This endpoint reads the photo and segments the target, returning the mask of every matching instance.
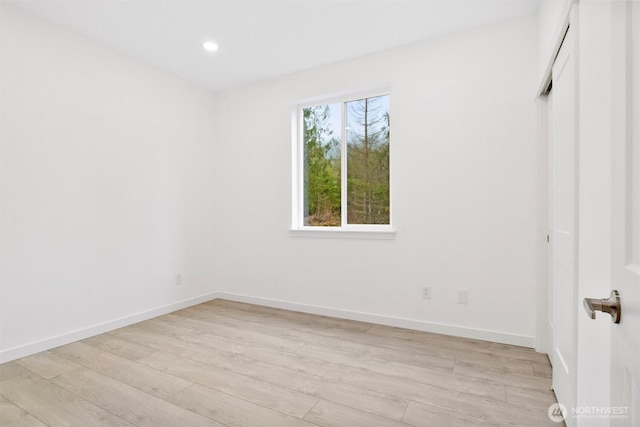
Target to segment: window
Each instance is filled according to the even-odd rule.
[[[336,102],[317,103],[299,106],[297,110],[296,161],[294,199],[294,229],[369,231],[391,230],[390,177],[390,114],[388,94],[378,94],[365,97],[340,99]]]

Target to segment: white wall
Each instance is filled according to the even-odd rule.
[[[228,297],[329,313],[532,346],[535,332],[536,122],[535,102],[537,35],[536,19],[531,17],[426,42],[233,90],[214,98],[205,91],[1,2],[0,72],[0,362],[212,297],[220,290]],[[392,87],[392,188],[395,241],[293,238],[289,235],[291,204],[291,111],[296,100],[325,94],[385,86]],[[456,289],[469,289],[469,305],[457,305]],[[432,301],[419,299],[422,285],[433,286]],[[183,274],[184,286],[174,286],[174,274]]]
[[[213,223],[211,162],[214,137],[212,96],[202,89],[112,51],[85,38],[48,23],[1,2],[0,157],[0,267],[0,362],[100,330],[111,327],[135,320],[138,314],[211,293]],[[174,274],[183,273],[184,286],[174,286]]]
[[[535,333],[536,229],[537,224],[536,151],[537,22],[534,16],[345,62],[221,93],[216,104],[218,146],[215,166],[217,210],[215,232],[217,237],[215,282],[235,298],[287,306],[287,302],[309,310],[328,308],[359,319],[365,313],[373,314],[376,320],[431,330],[439,330],[533,346]],[[291,111],[296,100],[344,91],[391,86],[393,219],[397,234],[394,241],[381,241],[301,238],[289,236],[291,201]],[[469,289],[469,305],[456,305],[456,289]],[[420,299],[422,285],[433,286],[431,301]]]

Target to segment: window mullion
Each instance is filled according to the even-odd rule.
[[[346,123],[346,103],[342,101],[341,106],[341,226],[344,227],[347,225],[347,146]]]

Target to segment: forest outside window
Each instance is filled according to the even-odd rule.
[[[387,93],[375,96],[341,99],[337,102],[315,104],[298,108],[299,134],[297,164],[297,176],[298,186],[296,206],[297,211],[295,229],[333,230],[391,230],[390,173],[390,97]]]

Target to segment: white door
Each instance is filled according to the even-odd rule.
[[[546,231],[547,241],[547,254],[546,261],[547,269],[546,273],[547,285],[547,305],[548,309],[546,322],[547,334],[547,341],[546,352],[549,353],[550,361],[553,365],[553,350],[554,329],[553,325],[554,305],[553,267],[554,263],[553,252],[553,244],[552,240],[554,227],[553,228],[554,194],[554,169],[553,146],[553,92],[549,92],[547,99],[547,183],[547,210],[546,214],[547,220],[547,227]]]
[[[551,238],[553,243],[553,347],[552,351],[553,369],[553,387],[558,401],[568,409],[576,405],[576,374],[576,311],[576,270],[576,158],[577,126],[576,117],[577,89],[575,39],[574,31],[569,28],[552,69],[553,93],[552,125],[553,133],[552,141],[553,173],[553,233]],[[567,425],[573,425],[576,421],[567,416]]]
[[[612,344],[611,397],[612,425],[640,426],[640,2],[614,2],[614,81],[613,114],[614,122],[613,145],[612,232],[612,268],[611,287],[619,291],[621,302],[621,322],[612,326]]]

